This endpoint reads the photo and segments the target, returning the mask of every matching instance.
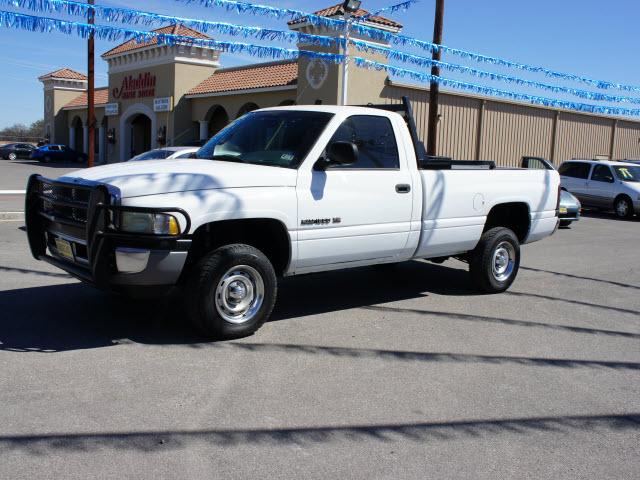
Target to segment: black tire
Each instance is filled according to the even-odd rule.
[[[42,161],[44,162],[42,163],[49,163],[51,162],[51,158],[48,156],[44,156]]]
[[[198,263],[190,274],[187,284],[187,299],[191,320],[204,334],[214,339],[230,339],[249,336],[262,326],[272,312],[277,296],[277,279],[272,265],[266,256],[259,250],[251,246],[242,244],[232,244],[220,248],[204,256]],[[232,314],[224,308],[229,304],[233,305],[233,293],[242,294],[242,288],[246,292],[262,292],[262,299],[259,303],[256,296],[247,307],[247,313],[231,320]],[[234,289],[240,288],[241,292],[237,293]],[[243,302],[244,298],[239,300],[239,304]],[[240,270],[233,270],[236,266]]]
[[[469,268],[471,277],[474,284],[480,291],[487,293],[499,293],[507,290],[516,278],[519,269],[520,259],[520,248],[518,239],[512,230],[502,227],[496,227],[485,232],[474,250],[469,253]],[[505,251],[508,256],[507,263],[503,265]],[[500,254],[496,253],[500,248]],[[498,269],[498,262],[501,262]]]
[[[561,227],[565,227],[565,228],[570,226],[572,222],[571,220],[560,220],[559,225]]]
[[[632,202],[627,196],[621,196],[615,199],[614,206],[614,211],[615,215],[619,218],[625,219],[633,217],[634,211]]]
[[[13,153],[9,153],[8,158],[8,160],[13,161],[17,159],[18,158],[16,154],[12,152]]]

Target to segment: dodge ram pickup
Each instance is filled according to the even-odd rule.
[[[558,225],[559,176],[553,169],[495,168],[494,162],[473,162],[426,156],[418,138],[408,99],[401,104],[381,106],[290,106],[256,110],[236,120],[210,139],[191,159],[119,163],[76,171],[52,181],[35,174],[28,181],[25,210],[28,239],[32,254],[97,287],[132,295],[162,295],[175,287],[183,295],[193,322],[212,338],[225,339],[250,335],[269,318],[276,301],[278,277],[425,258],[438,262],[452,256],[468,263],[473,284],[484,293],[502,292],[510,286],[518,273],[522,245],[550,236]]]

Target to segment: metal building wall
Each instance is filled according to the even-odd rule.
[[[569,159],[576,158],[593,158],[597,155],[610,156],[613,125],[613,119],[565,112],[560,112],[558,122],[556,163]]]
[[[621,159],[640,159],[640,123],[636,123],[623,121],[619,121],[616,128],[614,152],[614,158]]]
[[[438,154],[460,159],[493,160],[500,166],[518,166],[522,155],[540,156],[551,160],[557,165],[570,158],[593,158],[597,155],[606,155],[615,159],[628,158],[640,158],[640,123],[608,117],[576,113],[477,96],[441,92],[440,98],[438,140]],[[429,89],[388,82],[380,96],[384,103],[399,103],[405,94],[412,102],[419,136],[426,143],[427,126],[429,106]]]
[[[525,106],[487,101],[483,113],[483,124],[479,158],[483,160],[494,160],[498,165],[515,167],[519,166],[522,156],[539,156],[550,159],[552,147],[554,115],[554,111],[539,109],[533,109]]]

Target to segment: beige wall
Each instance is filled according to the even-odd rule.
[[[77,97],[82,94],[82,91],[74,90],[51,89],[44,92],[45,98],[45,125],[50,125],[51,132],[51,143],[67,143],[68,139],[68,132],[67,115],[62,111],[63,107]],[[52,109],[48,112],[46,111],[47,97],[51,97],[51,103]]]
[[[295,100],[296,96],[296,89],[289,89],[289,90],[228,95],[204,97],[198,97],[190,99],[191,105],[191,118],[193,122],[207,119],[207,114],[211,108],[220,105],[226,110],[230,121],[236,119],[242,106],[248,103],[253,103],[257,104],[259,108],[263,108],[277,106],[283,102],[289,100]]]
[[[622,121],[618,121],[616,129],[614,151],[614,158],[625,159],[640,159],[640,123]]]

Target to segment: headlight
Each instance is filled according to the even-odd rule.
[[[130,212],[125,211],[121,215],[120,230],[125,232],[136,233],[164,235],[180,235],[180,230],[179,223],[173,215],[161,213],[152,213]]]

